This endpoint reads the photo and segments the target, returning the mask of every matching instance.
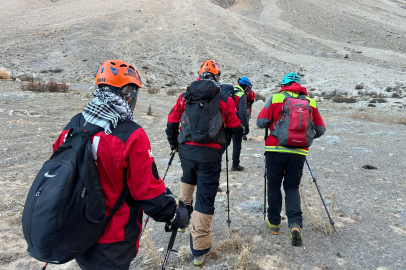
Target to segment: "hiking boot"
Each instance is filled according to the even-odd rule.
[[[270,223],[268,219],[267,222],[267,224],[270,228],[271,229],[271,233],[275,235],[279,235],[280,234],[279,230],[280,232],[280,223],[279,225],[275,225]]]
[[[239,165],[235,166],[233,165],[231,169],[231,171],[244,171],[244,167]]]
[[[302,246],[302,234],[300,226],[294,223],[290,225],[290,235],[292,246]]]
[[[205,257],[211,253],[211,247],[210,249],[207,253],[197,257],[194,257],[193,262],[195,266],[202,266],[203,262],[204,264]]]
[[[245,135],[243,135],[243,140],[246,141],[247,141],[247,136]]]
[[[180,229],[182,228],[178,228],[177,232],[184,233],[186,228]]]

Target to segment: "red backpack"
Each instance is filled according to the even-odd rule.
[[[310,106],[310,102],[305,95],[301,95],[294,97],[285,92],[280,93],[285,96],[280,118],[276,124],[274,122],[274,130],[270,132],[274,137],[278,138],[278,145],[288,147],[301,148],[308,147],[311,145],[316,134],[311,114],[312,110]]]

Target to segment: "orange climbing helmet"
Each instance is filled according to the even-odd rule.
[[[199,73],[199,75],[206,72],[212,73],[212,74],[220,76],[221,74],[221,73],[220,69],[218,65],[215,61],[211,60],[207,60],[205,61],[204,61],[200,68]]]
[[[138,88],[142,88],[142,82],[138,72],[134,67],[127,63],[123,61],[119,60],[108,60],[101,65],[98,69],[95,74],[95,84],[100,85],[104,84],[109,85],[120,88],[128,84],[135,84]]]

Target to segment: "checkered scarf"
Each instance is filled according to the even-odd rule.
[[[95,84],[95,91],[93,92],[94,100],[87,105],[82,112],[85,120],[90,123],[98,126],[103,127],[106,134],[110,134],[115,127],[116,129],[119,119],[125,120],[126,119],[133,120],[133,111],[127,102],[124,96],[121,95],[119,96],[111,92],[110,87],[106,86],[99,87]]]

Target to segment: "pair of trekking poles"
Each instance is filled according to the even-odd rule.
[[[307,159],[306,157],[306,163],[311,175],[313,182],[315,185],[317,189],[325,209],[330,222],[330,225],[333,227],[334,231],[335,233],[336,231],[336,229],[335,229],[333,220],[332,220],[325,203],[319,188],[317,184],[316,179],[314,176]],[[263,212],[264,216],[264,220],[266,220],[266,214],[267,212],[266,207],[267,179],[267,173],[266,162],[266,158],[263,160],[265,161],[264,170],[264,208]],[[267,128],[265,129],[265,133],[264,140],[266,141],[268,137],[268,133],[269,129]]]

